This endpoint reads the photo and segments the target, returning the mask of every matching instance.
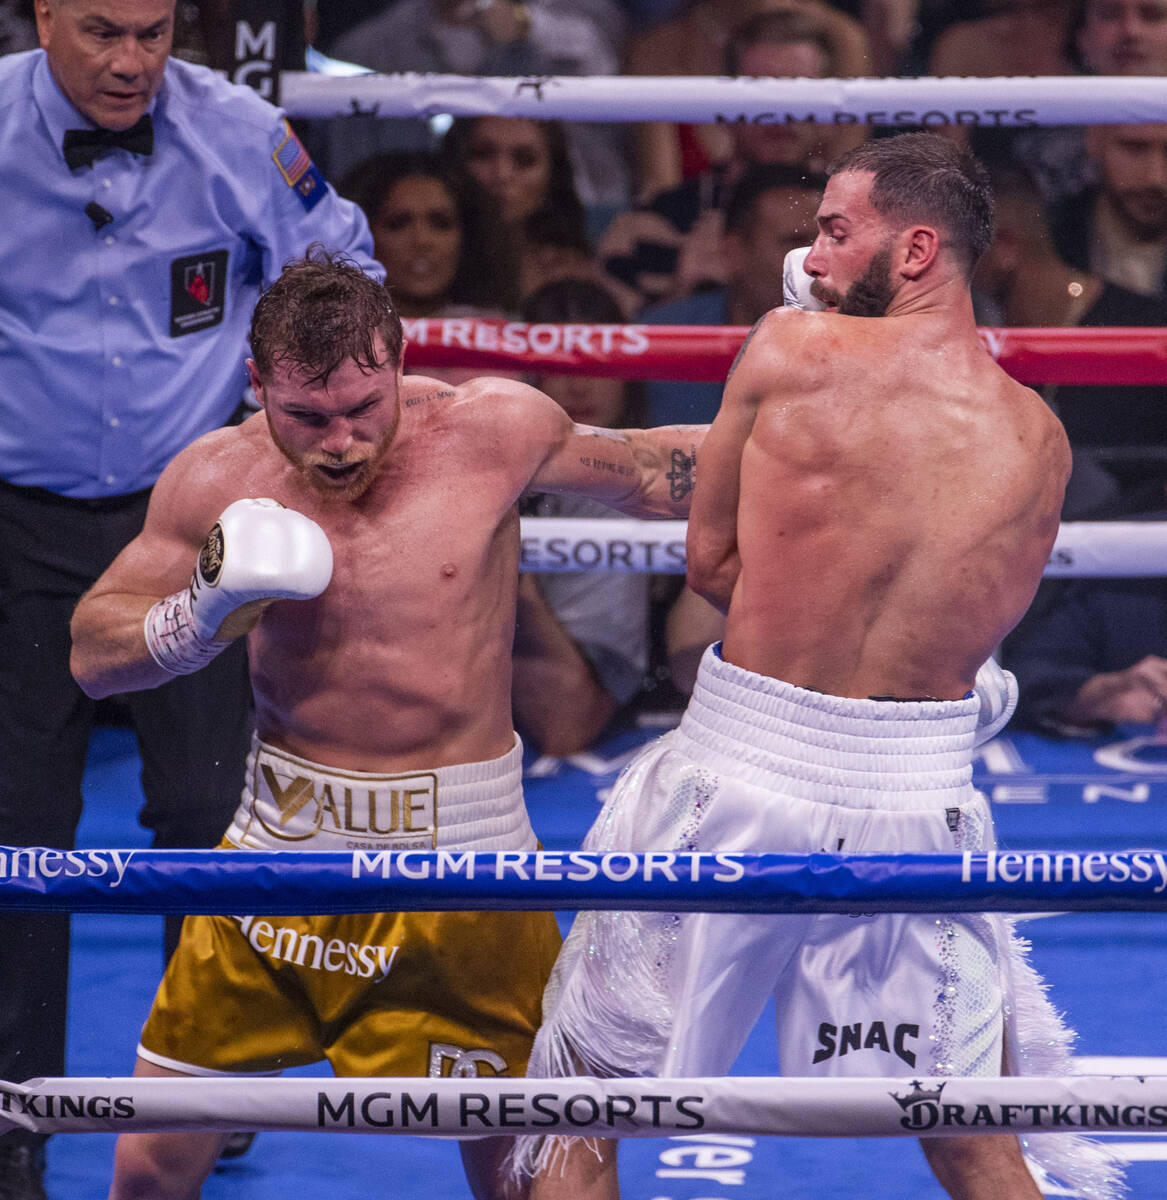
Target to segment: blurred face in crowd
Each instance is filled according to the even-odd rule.
[[[816,215],[818,232],[803,268],[813,277],[812,294],[830,308],[846,315],[871,317],[884,315],[895,294],[891,273],[892,254],[896,233],[870,204],[869,197],[874,175],[865,171],[846,171],[830,177]]]
[[[385,268],[387,285],[398,309],[404,316],[421,316],[440,307],[452,284],[458,267],[462,246],[462,232],[457,201],[440,179],[418,175],[400,179],[386,191],[371,223],[374,245],[374,256]]]
[[[610,428],[620,424],[624,408],[625,382],[619,379],[558,375],[543,375],[535,385],[557,402],[576,423]]]
[[[119,131],[130,128],[139,120],[160,88],[173,37],[174,0],[36,0],[36,15],[40,44],[46,51],[54,80],[75,108],[96,125]]]
[[[768,164],[796,164],[806,162],[818,149],[824,134],[823,128],[807,122],[783,123],[762,123],[740,122],[731,126],[737,155],[749,162]],[[829,66],[825,50],[815,42],[761,43],[742,50],[738,58],[740,75],[747,76],[826,78]]]
[[[1117,126],[1095,126],[1089,130],[1088,143],[1091,154],[1098,163],[1103,193],[1112,210],[1130,234],[1137,239],[1156,240],[1167,234],[1167,124],[1138,124]]]
[[[753,314],[751,321],[782,302],[784,260],[789,251],[809,244],[815,240],[818,193],[808,188],[780,187],[763,192],[756,200],[744,227],[725,234],[734,298]]]
[[[483,188],[494,196],[500,206],[503,218],[509,224],[516,224],[524,220],[540,207],[550,182],[551,160],[546,142],[536,122],[524,119],[487,116],[476,121],[467,146],[467,169]]]
[[[1167,0],[1092,0],[1087,6],[1082,26],[1078,35],[1078,48],[1086,65],[1097,74],[1167,74]]]

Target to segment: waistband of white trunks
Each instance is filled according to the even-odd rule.
[[[980,701],[973,696],[957,701],[856,699],[821,693],[740,668],[721,659],[719,643],[706,649],[691,699],[674,738],[678,750],[688,741],[699,748],[701,759],[727,775],[782,791],[797,781],[799,794],[807,799],[849,806],[909,810],[924,809],[968,799],[972,773],[971,760]]]
[[[241,802],[225,837],[238,848],[336,850],[365,849],[429,849],[523,850],[537,847],[522,794],[522,745],[517,735],[512,749],[497,759],[389,775],[341,770],[309,761],[253,738]]]

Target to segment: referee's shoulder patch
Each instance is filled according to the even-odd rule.
[[[295,191],[305,209],[310,212],[324,196],[326,185],[322,175],[313,163],[299,139],[285,118],[283,123],[284,137],[272,153],[272,159],[286,184]]]

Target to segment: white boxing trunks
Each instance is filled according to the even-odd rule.
[[[579,1074],[682,1077],[727,1074],[770,995],[776,1000],[781,1073],[798,1076],[1069,1074],[1069,1034],[1049,1004],[1008,920],[983,914],[782,915],[596,912],[578,914],[544,996],[544,1017],[527,1072],[534,1077]],[[980,701],[847,699],[803,689],[725,663],[714,645],[704,655],[692,697],[679,727],[644,749],[626,768],[583,845],[589,850],[942,853],[991,848],[994,837],[988,802],[972,785],[972,757]]]

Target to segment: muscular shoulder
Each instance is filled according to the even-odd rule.
[[[406,376],[402,386],[403,407],[417,419],[451,423],[458,429],[480,435],[496,431],[513,440],[537,437],[543,427],[568,419],[562,409],[543,393],[521,381],[487,376],[478,377],[458,386],[421,376]]]
[[[1031,443],[1033,451],[1042,457],[1052,472],[1060,473],[1064,480],[1069,475],[1072,459],[1069,442],[1062,423],[1037,391],[1007,377],[1005,401],[1011,410],[1024,414],[1025,422],[1021,436],[1023,441]]]
[[[802,388],[819,379],[829,363],[828,353],[839,345],[837,318],[834,314],[806,312],[788,307],[778,307],[767,312],[750,330],[731,368],[729,378],[741,385],[764,388],[767,392]]]
[[[215,430],[197,439],[171,461],[156,484],[151,503],[152,515],[178,530],[199,538],[224,508],[233,501],[251,493],[260,473],[271,464],[275,452],[267,432],[263,414],[257,414],[240,425]]]

